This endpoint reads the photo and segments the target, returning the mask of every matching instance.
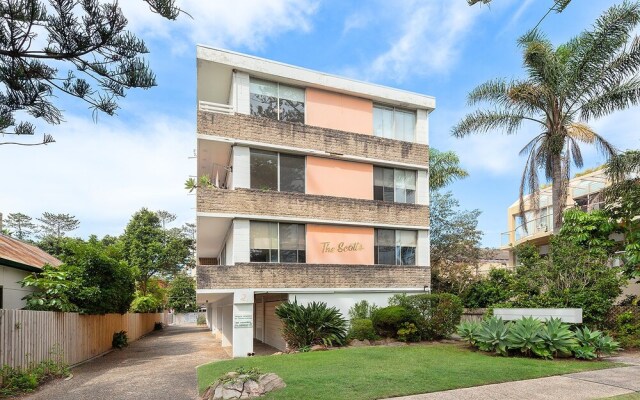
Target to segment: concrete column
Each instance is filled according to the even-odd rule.
[[[250,261],[250,221],[248,220],[237,219],[233,221],[233,259],[234,263],[244,263]]]
[[[233,316],[233,357],[246,357],[253,353],[253,319],[254,321],[253,310],[254,292],[251,290],[238,290],[234,293]]]
[[[249,76],[246,72],[236,71],[235,74],[235,84],[236,88],[235,97],[235,110],[237,113],[249,115],[250,113],[250,80]]]
[[[416,253],[416,264],[419,266],[430,266],[430,232],[427,230],[418,230],[418,239]]]
[[[416,204],[423,205],[429,205],[429,188],[428,171],[422,170],[417,172],[416,189],[417,193],[416,198]]]
[[[250,150],[248,147],[238,146],[233,146],[233,180],[231,189],[242,188],[250,188]]]
[[[416,135],[416,142],[422,144],[429,144],[429,131],[428,114],[427,110],[420,109],[417,110]]]

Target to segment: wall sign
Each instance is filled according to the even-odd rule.
[[[363,246],[360,242],[356,242],[350,243],[340,242],[336,245],[332,245],[332,242],[322,242],[322,253],[333,253],[337,252],[339,253],[360,251],[365,250]]]
[[[253,315],[251,314],[235,314],[234,317],[234,328],[252,328],[253,326]]]

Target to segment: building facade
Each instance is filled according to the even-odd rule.
[[[524,197],[525,211],[525,218],[520,214],[519,199],[507,209],[507,219],[508,231],[501,234],[501,249],[509,251],[509,258],[508,265],[512,268],[517,262],[514,252],[514,247],[524,243],[529,243],[537,246],[542,254],[546,254],[553,230],[553,213],[551,185],[541,188],[537,204],[533,202],[530,195]],[[602,191],[611,184],[600,166],[594,170],[590,170],[577,174],[569,181],[566,202],[563,208],[578,207],[584,211],[600,209],[604,204]]]
[[[234,358],[252,354],[255,340],[282,350],[285,346],[274,310],[283,301],[311,302],[321,301],[338,308],[346,316],[350,307],[362,299],[384,307],[392,294],[428,291],[430,286],[429,247],[428,121],[436,103],[432,97],[348,79],[228,51],[197,46],[198,109],[197,114],[197,252],[197,299],[206,306],[209,326],[225,346],[232,346]]]
[[[23,309],[26,305],[24,298],[35,290],[28,287],[22,287],[20,281],[30,274],[40,272],[45,265],[58,266],[62,264],[62,262],[37,247],[8,236],[0,234],[0,309]]]

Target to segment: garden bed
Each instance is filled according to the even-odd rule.
[[[516,357],[512,358],[499,357],[473,351],[462,345],[437,343],[395,347],[377,346],[339,349],[334,351],[301,353],[295,354],[247,358],[216,362],[200,366],[197,371],[200,394],[218,377],[241,366],[249,368],[255,367],[264,372],[274,372],[288,384],[286,388],[269,395],[265,399],[374,399],[431,392],[496,383],[534,378],[613,367],[618,364],[602,361],[546,360]]]

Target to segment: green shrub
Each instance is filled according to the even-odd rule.
[[[351,319],[351,324],[348,336],[350,339],[365,340],[376,340],[377,336],[373,326],[373,323],[371,319]]]
[[[416,342],[420,340],[420,334],[415,324],[410,322],[403,322],[397,332],[397,337],[399,341],[406,342]]]
[[[206,317],[203,315],[198,315],[197,318],[197,322],[196,320],[197,325],[205,325],[206,323]]]
[[[441,294],[423,294],[408,296],[403,301],[407,304],[407,308],[415,312],[418,316],[416,325],[423,340],[435,340],[445,338],[451,335],[455,330],[460,321],[463,311],[463,306],[459,297],[446,293]]]
[[[157,331],[162,330],[164,327],[162,322],[155,322],[154,325],[154,329],[152,330]]]
[[[528,356],[534,354],[545,357],[547,356],[546,349],[544,348],[542,335],[543,325],[538,319],[531,317],[526,317],[514,322],[510,328],[508,336],[509,344],[509,348],[518,350],[522,353]]]
[[[473,346],[477,346],[477,337],[480,330],[481,324],[480,322],[472,321],[466,321],[458,325],[457,330],[458,335],[465,341],[469,342]]]
[[[143,295],[135,298],[131,304],[131,311],[137,313],[152,313],[157,311],[162,308],[162,304],[155,296],[151,295]]]
[[[465,307],[470,308],[486,308],[498,303],[504,302],[510,298],[511,294],[511,288],[514,283],[514,273],[504,269],[492,269],[487,278],[478,280],[471,284],[470,287],[461,294],[461,298]]]
[[[356,303],[350,308],[348,313],[351,320],[362,319],[371,319],[373,313],[378,307],[373,304],[369,304],[367,300],[363,300]]]
[[[390,306],[378,309],[373,313],[372,320],[373,326],[377,334],[383,337],[387,337],[396,338],[398,330],[402,327],[402,324],[406,322],[415,324],[417,317],[413,311],[401,306]]]
[[[616,318],[615,329],[611,332],[624,348],[640,348],[640,311],[633,312],[631,311],[627,311],[622,313]]]
[[[299,305],[296,301],[280,304],[275,311],[276,315],[280,318],[283,323],[283,336],[289,347],[295,349],[318,344],[331,345],[341,345],[345,343],[347,330],[347,322],[337,308],[333,307],[327,307],[327,303],[315,302],[310,303],[307,305]]]
[[[505,323],[500,317],[491,317],[481,323],[479,331],[477,335],[477,344],[480,349],[484,351],[497,353],[504,356],[508,355],[508,349],[510,344],[509,335],[510,323]]]
[[[0,398],[16,396],[21,393],[34,391],[39,385],[52,378],[67,376],[69,375],[68,365],[63,362],[62,354],[54,348],[50,353],[52,358],[39,363],[35,363],[31,362],[26,368],[15,368],[5,365],[0,369]]]
[[[578,343],[575,336],[575,333],[570,330],[568,324],[564,323],[558,318],[549,318],[546,322],[542,331],[541,336],[546,357],[556,356],[559,354],[571,354],[572,350],[576,347]]]
[[[127,332],[123,330],[123,331],[116,332],[113,334],[112,345],[113,348],[121,349],[128,346],[128,341]]]

